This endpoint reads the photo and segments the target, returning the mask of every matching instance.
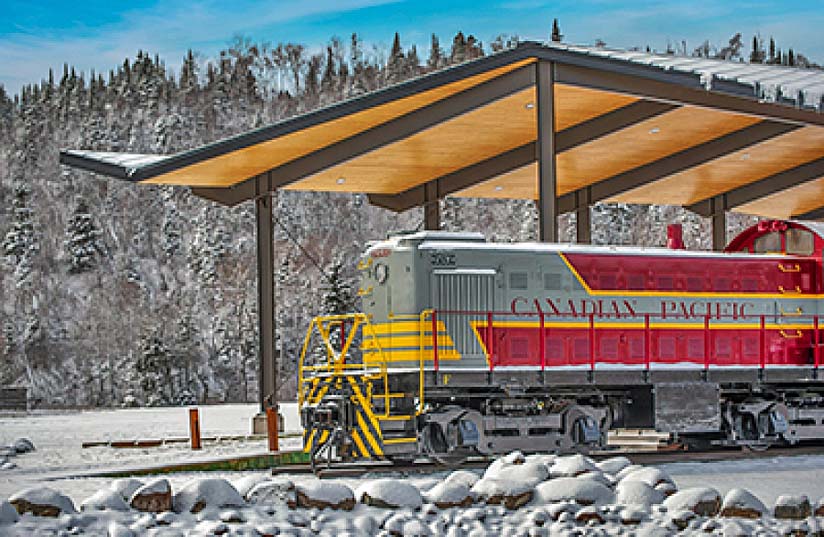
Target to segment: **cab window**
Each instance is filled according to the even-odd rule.
[[[788,229],[785,234],[786,246],[786,253],[792,255],[797,255],[808,256],[813,254],[814,248],[814,242],[813,235],[810,231],[801,229],[794,228],[792,229]]]
[[[770,232],[756,239],[754,243],[754,253],[782,253],[780,232]]]

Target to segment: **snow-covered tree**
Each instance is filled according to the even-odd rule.
[[[85,199],[80,199],[77,204],[75,210],[68,223],[64,245],[70,273],[79,273],[91,271],[97,266],[99,258],[105,251],[101,238],[102,233],[95,223]]]
[[[22,182],[17,182],[14,187],[12,202],[12,210],[13,216],[11,228],[6,232],[2,245],[4,255],[13,268],[16,281],[18,286],[23,285],[29,281],[32,273],[34,260],[39,251],[40,246],[30,203],[31,191],[28,185]]]

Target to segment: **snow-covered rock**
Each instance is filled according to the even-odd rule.
[[[136,510],[147,512],[160,512],[172,510],[172,496],[171,485],[167,479],[161,478],[148,483],[137,489],[132,495],[129,500],[129,505]]]
[[[627,457],[621,456],[615,456],[596,463],[596,467],[601,471],[615,476],[624,469],[632,465],[631,461]]]
[[[8,501],[0,501],[0,525],[8,524],[12,524],[18,521],[19,515],[15,507],[11,505]]]
[[[721,504],[721,497],[716,489],[708,487],[695,487],[682,490],[674,494],[666,499],[663,504],[669,511],[689,510],[698,515],[705,516],[714,516],[719,512]]]
[[[614,501],[614,494],[612,490],[604,485],[594,480],[565,477],[547,481],[537,486],[534,504],[543,505],[571,499],[581,505],[603,505]]]
[[[106,489],[101,489],[81,503],[81,511],[98,511],[103,510],[124,511],[128,511],[130,507],[123,498],[120,493],[110,488]]]
[[[812,507],[808,497],[804,495],[782,495],[777,498],[775,505],[774,512],[775,519],[803,519],[812,515]]]
[[[624,525],[637,525],[649,517],[649,513],[646,508],[638,504],[627,506],[620,510],[620,522]]]
[[[250,503],[254,504],[277,505],[285,505],[291,509],[296,508],[297,504],[296,489],[294,484],[291,480],[280,477],[275,479],[262,481],[256,485],[245,495],[245,499]]]
[[[586,506],[578,511],[575,515],[576,522],[584,524],[593,523],[602,524],[606,520],[596,506]]]
[[[451,483],[462,484],[469,488],[475,485],[480,478],[476,473],[465,470],[455,470],[444,480]]]
[[[144,485],[142,481],[132,478],[120,478],[112,481],[110,485],[111,489],[119,493],[125,501],[129,501],[136,491]]]
[[[475,484],[471,489],[472,494],[474,494],[477,499],[493,505],[503,505],[509,509],[515,509],[527,503],[532,499],[534,492],[534,483],[527,481],[521,481],[510,479],[488,477],[484,477]]]
[[[643,467],[625,474],[619,481],[641,481],[653,487],[663,483],[667,483],[674,484],[672,478],[662,470],[652,467]]]
[[[27,438],[22,437],[17,439],[12,443],[11,447],[19,454],[29,453],[30,452],[35,451],[35,447],[31,440]]]
[[[627,466],[621,470],[615,475],[616,479],[621,480],[628,474],[640,469],[645,468],[641,465],[630,464],[632,465]]]
[[[297,503],[299,507],[324,509],[325,508],[352,510],[356,504],[354,493],[348,486],[338,483],[315,480],[302,483],[296,485]]]
[[[814,516],[819,517],[824,517],[824,497],[823,497],[821,498],[820,498],[814,511]]]
[[[646,506],[663,503],[665,495],[648,484],[642,481],[627,481],[623,480],[615,487],[615,503],[623,505]]]
[[[769,512],[762,502],[748,491],[740,488],[736,488],[729,491],[724,497],[720,511],[719,516],[724,517],[736,517],[757,519]]]
[[[0,462],[0,470],[11,470],[17,467],[17,465],[13,462],[9,460],[4,460],[6,461]]]
[[[208,507],[221,508],[243,506],[245,502],[236,489],[227,480],[218,478],[206,478],[191,481],[182,487],[174,496],[173,502],[175,511],[179,513],[189,512],[197,513]]]
[[[466,484],[458,480],[452,481],[448,479],[436,485],[424,494],[425,500],[441,509],[445,509],[453,507],[469,507],[474,501],[474,495]]]
[[[355,497],[359,502],[376,507],[393,509],[398,508],[404,508],[417,509],[421,507],[423,500],[420,491],[414,486],[403,481],[392,479],[376,479],[363,484],[355,491]]]
[[[261,473],[254,473],[252,474],[236,480],[232,481],[232,484],[240,495],[245,498],[246,498],[249,492],[257,485],[262,482],[271,480],[271,476]]]
[[[48,487],[35,487],[24,490],[12,495],[8,500],[10,504],[14,507],[19,514],[30,513],[35,516],[52,517],[57,517],[63,514],[71,514],[78,513],[70,498]]]
[[[594,461],[590,458],[580,454],[565,456],[556,458],[549,470],[551,478],[568,477],[575,477],[587,472],[599,470]]]

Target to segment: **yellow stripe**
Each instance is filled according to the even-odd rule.
[[[380,433],[380,428],[370,409],[371,409],[371,402],[364,396],[355,380],[350,377],[347,377],[358,400],[360,408],[365,412],[366,412],[375,430]],[[358,414],[358,415],[360,419],[360,414]]]
[[[685,291],[670,291],[648,290],[644,291],[630,290],[593,290],[582,277],[569,261],[564,254],[559,252],[558,254],[570,271],[589,295],[595,296],[644,297],[677,297],[682,299],[699,298],[727,298],[772,299],[779,298],[796,300],[801,299],[818,299],[824,297],[824,294],[780,293],[710,293],[706,292],[696,293]]]
[[[383,356],[386,362],[407,362],[411,361],[418,362],[420,358],[420,351],[416,350],[396,351],[388,351],[384,350]],[[438,355],[439,361],[453,361],[461,359],[461,354],[454,349],[439,349]],[[381,364],[382,360],[376,354],[373,359],[369,355],[365,355],[364,360],[367,366],[373,366]],[[428,350],[424,352],[423,360],[427,361],[433,361],[433,351]]]
[[[309,453],[311,452],[313,445],[314,439],[315,435],[316,437],[317,429],[313,429],[310,434],[304,446],[304,451],[305,453]]]
[[[384,444],[394,444],[410,443],[414,443],[418,442],[416,437],[411,437],[413,438],[404,438],[386,439],[384,440]]]
[[[356,418],[360,426],[360,429],[363,434],[376,455],[382,455],[382,451],[377,441],[369,431],[368,426],[364,420],[361,413],[356,413]],[[376,427],[376,430],[380,431],[380,427]]]
[[[320,436],[318,443],[321,445],[328,439],[329,435],[330,434],[328,430],[323,430]]]
[[[317,395],[311,403],[314,404],[320,402],[329,389],[329,384],[325,384],[318,392]]]
[[[357,429],[353,429],[352,436],[359,450],[364,458],[372,458],[361,438],[359,433]]]
[[[703,330],[705,326],[703,320],[700,322],[692,323],[676,322],[671,323],[661,322],[650,322],[650,329],[676,329]],[[740,330],[745,329],[760,330],[760,323],[745,323],[733,324],[728,322],[724,324],[717,324],[721,321],[710,318],[709,330]],[[642,322],[614,322],[594,321],[593,326],[597,329],[644,329],[646,325]],[[493,324],[494,328],[540,328],[540,322],[518,321],[495,321]],[[765,329],[772,330],[786,329],[809,330],[813,328],[812,324],[786,323],[788,324],[769,323],[765,325]],[[545,322],[544,327],[550,330],[554,328],[589,328],[589,321],[579,322]],[[485,321],[472,322],[477,336],[479,330],[486,329],[487,325]]]
[[[365,340],[361,346],[362,349],[373,349],[379,346],[385,350],[392,347],[420,347],[421,339],[419,335],[405,335],[403,336],[393,336],[385,338],[381,338],[380,341],[376,342],[370,339]],[[439,334],[437,340],[439,346],[453,346],[452,338],[447,334]],[[425,335],[422,342],[426,345],[432,345],[432,335]]]
[[[422,327],[426,335],[431,333],[432,324],[430,318],[422,323],[418,320],[395,321],[386,323],[373,323],[372,328],[376,335],[387,335],[397,333],[413,333],[417,334],[421,332]],[[438,333],[445,333],[445,323],[441,320],[437,320]]]

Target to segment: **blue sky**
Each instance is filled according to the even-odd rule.
[[[675,2],[644,0],[613,2],[602,0],[566,0],[550,2],[531,0],[414,1],[408,0],[267,0],[204,1],[144,0],[129,2],[90,0],[63,2],[52,0],[5,0],[0,21],[0,82],[10,92],[17,92],[22,85],[45,77],[50,66],[58,72],[66,61],[84,71],[92,69],[106,72],[141,49],[160,54],[175,71],[188,47],[210,59],[236,35],[243,35],[262,42],[294,41],[318,50],[332,35],[347,39],[355,31],[368,43],[387,48],[394,32],[399,30],[404,47],[417,43],[421,57],[425,57],[431,33],[436,33],[446,47],[457,30],[473,34],[487,44],[499,33],[514,34],[527,39],[546,39],[553,17],[558,17],[567,42],[589,45],[599,38],[615,48],[649,45],[659,50],[685,39],[690,50],[708,38],[714,45],[722,45],[736,32],[742,32],[748,48],[753,33],[775,37],[780,47],[800,50],[819,63],[824,63],[824,0],[793,2],[791,11],[782,2],[755,0],[690,0]]]

